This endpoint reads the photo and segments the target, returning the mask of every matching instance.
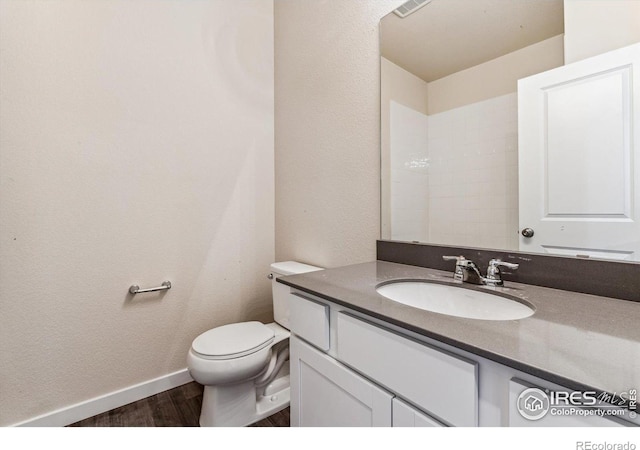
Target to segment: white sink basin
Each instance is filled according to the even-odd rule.
[[[467,318],[487,320],[514,320],[529,317],[534,313],[534,309],[518,301],[491,293],[455,286],[419,281],[400,281],[381,285],[376,289],[379,294],[396,302],[421,309],[447,315]]]

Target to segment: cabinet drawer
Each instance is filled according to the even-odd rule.
[[[297,335],[318,348],[324,351],[329,350],[330,343],[329,336],[329,306],[303,297],[298,294],[289,294],[290,320],[290,330]]]
[[[434,348],[423,343],[404,337],[345,313],[339,313],[337,321],[337,353],[338,359],[388,389],[407,399],[444,422],[456,426],[478,426],[478,398],[477,363],[459,357]]]
[[[550,410],[555,408],[546,402],[538,401],[541,399],[544,401],[544,396],[540,396],[536,391],[532,391],[532,395],[529,402],[525,394],[521,402],[521,407],[530,409],[523,412],[531,417],[544,414],[542,418],[535,420],[525,418],[518,408],[518,400],[521,394],[526,390],[531,388],[538,389],[545,393],[549,391],[537,386],[515,378],[510,380],[509,385],[509,426],[514,427],[608,427],[634,426],[619,419],[592,415],[579,415],[578,413],[569,415],[554,415]],[[586,410],[578,407],[577,410]],[[542,412],[547,410],[546,415]],[[537,402],[541,406],[536,406]],[[528,401],[529,406],[525,405]]]

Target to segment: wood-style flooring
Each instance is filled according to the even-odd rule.
[[[202,403],[203,386],[192,382],[185,385],[152,396],[138,401],[69,425],[71,427],[197,427]],[[290,423],[289,408],[285,409],[250,426],[261,427],[288,427]]]

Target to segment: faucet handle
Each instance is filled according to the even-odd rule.
[[[505,262],[499,259],[491,259],[489,262],[489,268],[497,268],[501,266],[509,268],[514,270],[519,268],[519,264],[515,263],[513,263]]]
[[[454,275],[454,279],[462,281],[464,277],[463,267],[464,269],[470,261],[465,258],[465,257],[461,255],[459,256],[443,256],[443,260],[456,260],[456,265]]]
[[[451,260],[462,261],[467,259],[463,256],[462,255],[458,256],[442,256],[443,260]]]
[[[520,264],[505,262],[499,259],[491,259],[487,271],[487,275],[485,278],[485,284],[496,286],[503,286],[504,284],[501,275],[500,267],[506,267],[514,270],[518,268]]]

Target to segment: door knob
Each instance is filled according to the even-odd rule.
[[[534,236],[534,230],[531,228],[524,228],[521,232],[522,236],[523,236],[526,238],[530,238]]]

